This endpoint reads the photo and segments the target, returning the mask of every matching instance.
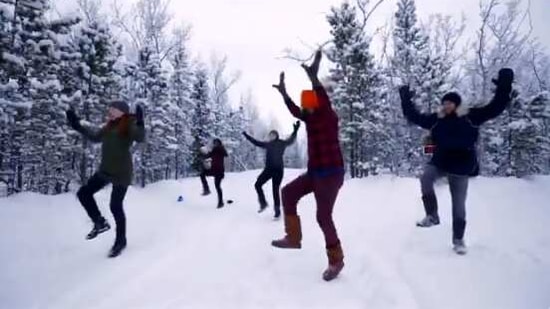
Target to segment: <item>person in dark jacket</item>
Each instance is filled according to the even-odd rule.
[[[302,96],[302,110],[293,102],[286,90],[284,73],[281,73],[279,85],[273,85],[281,94],[287,107],[293,116],[305,122],[307,131],[308,155],[308,163],[307,172],[291,182],[283,188],[282,193],[286,236],[279,240],[273,240],[272,246],[285,249],[297,249],[301,248],[302,233],[300,219],[297,213],[297,205],[300,199],[313,192],[317,205],[317,221],[324,235],[329,265],[323,274],[323,280],[330,281],[337,277],[344,267],[344,257],[343,252],[332,217],[334,207],[339,191],[343,184],[345,171],[343,159],[339,141],[339,119],[332,107],[331,102],[325,89],[318,77],[319,66],[322,58],[322,52],[318,51],[311,66],[303,65],[304,68],[312,83],[315,100],[305,100],[311,92],[305,91]]]
[[[123,203],[128,187],[132,183],[133,173],[133,166],[130,148],[134,142],[143,142],[145,137],[143,114],[141,107],[137,106],[135,116],[129,114],[129,107],[126,102],[118,100],[111,103],[108,113],[108,123],[102,128],[96,131],[81,125],[80,120],[72,109],[66,111],[68,122],[71,127],[93,143],[101,143],[101,162],[98,171],[88,180],[87,184],[80,188],[77,195],[83,207],[94,224],[93,228],[86,238],[91,240],[110,229],[110,225],[102,215],[93,195],[110,183],[113,185],[111,196],[110,207],[116,223],[116,237],[115,242],[109,254],[111,258],[119,256],[127,246],[126,231],[126,220],[123,207]]]
[[[284,174],[284,162],[283,158],[286,148],[293,144],[295,142],[300,125],[300,121],[294,124],[294,130],[291,136],[285,140],[280,140],[278,132],[274,130],[269,133],[269,141],[265,142],[256,140],[245,132],[243,134],[247,140],[256,146],[266,149],[266,153],[265,168],[259,176],[255,184],[255,188],[257,192],[260,205],[260,213],[264,211],[268,206],[262,187],[267,181],[272,180],[272,184],[274,204],[275,217],[277,220],[280,216],[280,187]]]
[[[218,204],[217,208],[219,209],[224,207],[223,192],[221,187],[221,183],[224,178],[225,174],[225,168],[224,159],[228,156],[227,152],[220,139],[214,139],[213,144],[213,149],[209,152],[205,154],[205,165],[200,177],[203,188],[203,195],[209,195],[210,191],[206,176],[213,176],[215,181],[215,187],[217,192],[218,198]]]
[[[435,147],[432,159],[426,166],[421,179],[422,198],[426,214],[425,218],[416,224],[420,227],[431,227],[440,224],[437,200],[434,189],[434,183],[438,178],[447,177],[449,181],[452,198],[453,216],[453,242],[454,250],[459,254],[467,254],[466,246],[463,240],[466,226],[466,209],[465,205],[468,187],[469,177],[477,176],[479,172],[479,166],[475,147],[479,137],[479,127],[486,122],[499,116],[510,103],[514,73],[511,69],[502,69],[499,73],[498,79],[494,81],[496,87],[495,94],[491,102],[483,107],[466,110],[462,109],[462,100],[459,94],[453,92],[445,95],[442,99],[443,107],[441,113],[423,114],[417,111],[412,100],[413,95],[407,85],[400,88],[400,94],[404,116],[411,122],[431,132],[432,141]]]

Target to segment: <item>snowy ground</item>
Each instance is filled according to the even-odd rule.
[[[0,200],[0,309],[169,308],[490,308],[550,308],[550,178],[541,178],[531,181],[508,179],[477,179],[472,182],[469,200],[469,228],[467,234],[471,253],[465,257],[455,256],[450,249],[450,218],[449,195],[446,186],[439,186],[443,225],[429,231],[416,229],[413,222],[422,215],[417,180],[385,177],[346,182],[337,206],[335,216],[346,253],[347,267],[339,279],[331,283],[322,282],[320,275],[326,264],[321,233],[315,223],[313,199],[306,198],[300,207],[304,228],[304,248],[300,251],[278,251],[270,247],[270,240],[283,234],[282,222],[271,221],[271,211],[259,217],[253,185],[257,172],[228,175],[225,184],[227,195],[237,202],[221,211],[215,209],[215,197],[198,197],[199,183],[197,179],[155,184],[145,189],[131,188],[126,202],[129,248],[119,259],[111,260],[105,256],[113,240],[113,231],[89,243],[83,239],[91,226],[73,194],[53,197],[24,194]],[[101,207],[110,219],[107,205],[110,189],[97,195]],[[184,203],[175,202],[178,195],[184,195]],[[287,180],[298,173],[287,172]]]

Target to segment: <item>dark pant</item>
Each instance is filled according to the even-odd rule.
[[[96,224],[100,224],[104,219],[94,198],[94,194],[101,190],[111,182],[111,180],[108,176],[101,173],[95,173],[88,181],[88,183],[80,188],[77,195],[81,203],[91,220]],[[113,184],[110,203],[110,208],[115,220],[116,226],[116,242],[126,242],[126,219],[123,207],[123,203],[128,187],[123,185]]]
[[[203,171],[200,175],[200,177],[204,192],[210,192],[209,186],[206,177],[209,176],[213,176],[215,181],[215,186],[217,193],[218,199],[218,203],[219,205],[223,204],[223,192],[221,187],[221,183],[224,177],[224,174],[214,173],[209,172],[207,171]]]
[[[466,203],[469,180],[469,176],[456,175],[448,174],[440,170],[436,167],[434,165],[428,164],[425,168],[420,180],[422,193],[425,204],[427,215],[438,215],[437,202],[434,188],[434,184],[439,178],[446,177],[448,178],[452,200],[453,226],[453,239],[463,239],[466,226]]]
[[[307,174],[301,175],[283,188],[282,191],[283,206],[285,215],[297,215],[297,205],[300,199],[308,194],[313,193],[317,204],[317,213],[316,215],[317,221],[324,235],[327,248],[332,248],[340,244],[335,226],[333,220],[332,215],[334,207],[339,191],[343,184],[344,180],[344,175],[340,173],[324,177],[313,177]]]
[[[272,180],[272,185],[274,204],[274,208],[276,213],[280,213],[280,187],[284,174],[284,169],[280,168],[265,168],[259,176],[255,184],[255,188],[258,195],[259,203],[263,206],[267,205],[265,195],[262,188],[264,184],[270,180]]]

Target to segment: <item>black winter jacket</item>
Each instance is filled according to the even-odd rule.
[[[277,139],[269,142],[265,142],[259,141],[255,139],[246,133],[244,135],[251,143],[258,147],[265,148],[266,150],[265,169],[284,169],[284,162],[283,158],[286,148],[295,142],[297,135],[297,130],[295,130],[289,138],[285,140]]]
[[[478,108],[472,108],[463,113],[458,112],[451,115],[444,115],[440,113],[422,114],[418,111],[411,100],[402,100],[402,107],[405,117],[411,122],[423,128],[431,131],[432,137],[436,148],[430,163],[447,173],[456,175],[475,176],[479,175],[479,165],[476,150],[476,146],[479,136],[479,126],[488,121],[500,115],[506,108],[511,100],[511,89],[497,89],[495,95],[491,102],[486,106]]]

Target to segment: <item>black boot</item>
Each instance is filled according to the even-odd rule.
[[[96,238],[98,235],[110,230],[110,226],[108,222],[103,218],[101,218],[99,222],[95,223],[93,228],[88,234],[86,237],[87,240],[91,240]]]
[[[258,213],[263,213],[268,207],[267,203],[261,203],[260,206],[260,210],[259,208]]]
[[[438,213],[438,206],[437,199],[434,193],[429,195],[426,195],[422,197],[423,202],[426,214],[426,217],[417,223],[417,227],[423,227],[427,228],[441,224]]]
[[[210,190],[208,189],[204,189],[202,195],[203,196],[207,196],[211,194]]]
[[[274,219],[276,220],[280,219],[281,215],[280,207],[275,207]]]
[[[115,258],[119,256],[124,250],[126,248],[127,244],[126,240],[120,240],[122,241],[116,240],[108,255],[109,258]]]
[[[462,219],[457,219],[453,220],[453,240],[463,240],[465,232],[466,225],[466,221]]]

